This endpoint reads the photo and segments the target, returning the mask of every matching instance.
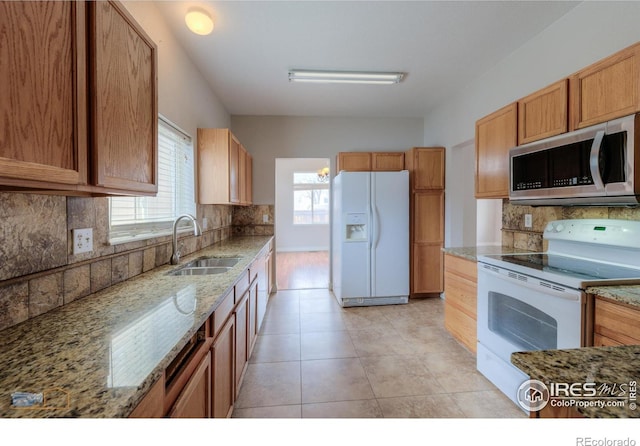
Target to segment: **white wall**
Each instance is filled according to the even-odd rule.
[[[192,136],[194,140],[194,147],[198,127],[230,127],[230,115],[170,31],[156,5],[150,1],[126,1],[122,3],[156,44],[158,48],[158,102],[159,112]]]
[[[231,129],[253,157],[253,200],[255,204],[275,204],[275,158],[314,157],[330,158],[331,162],[331,175],[335,176],[335,157],[339,151],[403,151],[422,144],[424,120],[419,118],[365,118],[335,117],[235,116],[231,117]],[[278,223],[276,219],[276,232]]]
[[[505,105],[575,72],[588,65],[640,40],[640,27],[637,22],[640,15],[640,2],[612,2],[588,1],[580,4],[542,32],[467,86],[462,86],[458,95],[449,99],[425,118],[425,128],[424,145],[442,145],[448,148],[447,159],[450,159],[450,148],[474,137],[476,120]],[[445,246],[460,246],[467,237],[451,222],[453,203],[450,196],[446,196]],[[447,163],[447,191],[455,180],[457,166]],[[473,199],[465,203],[456,202],[455,206],[473,206]],[[501,209],[494,203],[487,203],[486,208]],[[496,215],[494,221],[502,221]]]
[[[293,206],[294,202],[293,177],[294,172],[316,172],[329,164],[329,158],[279,158],[275,160],[276,180],[275,214],[276,230],[276,246],[278,251],[328,251],[330,242],[330,224],[293,225]]]

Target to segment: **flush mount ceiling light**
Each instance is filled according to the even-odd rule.
[[[288,74],[290,82],[325,83],[339,83],[362,84],[394,84],[398,83],[403,79],[404,73],[396,72],[356,72],[334,71],[316,71],[292,69]]]
[[[185,21],[189,29],[196,34],[201,35],[207,35],[211,33],[214,28],[214,22],[209,13],[201,9],[190,9],[185,16]]]

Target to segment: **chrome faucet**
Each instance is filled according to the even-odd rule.
[[[181,253],[179,252],[177,244],[177,229],[179,221],[186,218],[192,221],[194,228],[194,236],[202,236],[202,231],[198,223],[193,215],[189,214],[183,214],[176,218],[173,224],[173,251],[170,262],[173,265],[178,265]]]

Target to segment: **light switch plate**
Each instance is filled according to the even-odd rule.
[[[203,230],[207,230],[208,228],[208,219],[207,217],[203,217],[202,224],[202,228]]]
[[[267,223],[269,222],[269,218],[268,214],[263,214],[263,223]]]
[[[84,229],[72,229],[73,245],[73,253],[74,255],[93,251],[93,228],[86,228]]]
[[[524,219],[524,224],[525,228],[531,228],[532,226],[532,214],[525,214]]]

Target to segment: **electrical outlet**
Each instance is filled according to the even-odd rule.
[[[74,255],[93,251],[93,228],[86,228],[84,229],[72,229],[73,245],[73,253]]]
[[[532,214],[525,214],[524,219],[524,224],[525,228],[531,228],[532,226]]]
[[[202,228],[203,230],[207,230],[208,228],[208,219],[207,217],[203,217],[202,224]]]
[[[268,214],[263,214],[263,223],[267,223],[269,222],[269,218]]]

